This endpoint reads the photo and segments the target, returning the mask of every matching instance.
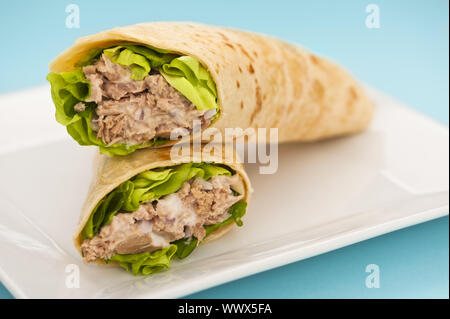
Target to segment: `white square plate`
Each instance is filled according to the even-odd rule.
[[[90,147],[80,147],[68,137],[63,127],[54,121],[48,86],[1,96],[0,99],[0,157],[0,279],[17,298],[49,298],[167,298],[178,297],[229,281],[322,253],[404,227],[442,216],[448,213],[449,139],[447,128],[415,112],[373,89],[368,89],[377,104],[375,120],[368,131],[359,135],[312,144],[297,144],[279,145],[279,169],[275,175],[259,175],[257,163],[246,166],[255,191],[242,228],[236,228],[217,241],[200,247],[188,258],[182,261],[174,261],[170,270],[150,277],[135,277],[118,268],[100,268],[94,265],[85,266],[73,246],[71,239],[87,189],[91,172],[91,162],[95,149]],[[78,265],[80,273],[80,288],[67,288],[66,281],[72,273],[66,273],[66,267],[72,264]]]

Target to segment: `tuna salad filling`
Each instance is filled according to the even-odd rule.
[[[166,143],[170,139],[176,139],[192,133],[194,129],[206,129],[220,114],[216,87],[210,73],[195,57],[178,55],[169,51],[138,44],[125,43],[107,48],[93,48],[73,66],[73,70],[66,72],[50,72],[47,77],[51,85],[51,92],[56,111],[56,120],[67,128],[67,132],[81,145],[97,145],[102,153],[108,155],[126,155],[140,148],[150,147]]]
[[[168,83],[162,75],[156,72],[148,75],[141,80],[135,80],[131,78],[131,71],[129,67],[114,63],[104,53],[95,64],[83,67],[83,72],[91,87],[91,96],[84,101],[97,103],[91,122],[91,128],[95,131],[98,138],[108,145],[121,144],[135,145],[144,143],[155,138],[170,139],[172,131],[176,137],[184,136],[190,134],[196,121],[204,128],[209,126],[216,110],[199,110],[185,97]],[[75,111],[82,112],[87,108],[85,102],[79,102],[74,107]]]
[[[210,225],[219,225],[230,218],[229,208],[243,199],[243,195],[238,193],[236,189],[242,190],[242,178],[236,174],[232,176],[215,175],[207,180],[200,177],[192,178],[183,183],[179,190],[155,200],[141,204],[136,211],[132,212],[119,211],[111,220],[109,224],[103,226],[96,235],[83,241],[81,247],[83,258],[86,262],[92,262],[98,259],[108,260],[117,254],[138,254],[146,252],[152,252],[166,248],[176,241],[185,240],[188,244],[192,239],[196,242],[201,242],[207,234],[207,230]]]

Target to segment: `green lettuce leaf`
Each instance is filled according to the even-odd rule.
[[[202,67],[198,61],[192,57],[188,56],[183,56],[173,59],[170,63],[162,65],[160,72],[169,84],[180,92],[195,105],[198,110],[207,110],[216,108],[218,111],[216,87],[208,71]]]
[[[166,50],[162,50],[154,48],[150,48],[145,46],[139,45],[124,45],[123,48],[130,50],[135,53],[144,56],[149,62],[152,68],[159,68],[163,65],[169,62],[178,55],[173,54]]]
[[[127,155],[138,149],[167,143],[167,139],[156,138],[143,144],[135,145],[117,144],[107,145],[97,138],[95,133],[91,128],[90,123],[97,103],[86,103],[86,110],[82,112],[75,112],[74,107],[77,103],[85,101],[91,95],[89,82],[85,77],[81,67],[95,63],[103,52],[112,62],[130,67],[132,80],[141,80],[148,75],[152,68],[158,70],[170,84],[188,99],[200,110],[217,109],[215,120],[219,114],[219,109],[215,84],[207,70],[203,68],[197,60],[188,56],[178,56],[167,51],[140,45],[121,45],[104,49],[91,49],[76,65],[77,69],[71,72],[49,73],[47,79],[51,85],[51,94],[56,108],[55,115],[57,121],[66,127],[69,134],[81,145],[95,145],[99,147],[101,153],[111,156],[116,155]]]
[[[74,110],[74,106],[81,101],[83,101],[90,96],[90,85],[81,69],[70,72],[54,73],[48,73],[47,79],[51,84],[51,95],[55,105],[56,111],[55,115],[58,122],[66,126],[71,123],[74,117],[78,113]]]
[[[87,223],[82,232],[83,239],[92,238],[99,230],[102,226],[107,225],[118,211],[136,211],[140,204],[158,199],[163,196],[173,193],[179,190],[184,182],[192,178],[197,177],[207,180],[216,175],[220,175],[231,176],[233,172],[229,169],[218,164],[208,163],[188,163],[165,168],[158,168],[141,173],[129,180],[124,182],[101,200],[94,209]]]
[[[75,67],[81,67],[93,64],[99,59],[104,49],[102,48],[93,48],[89,50],[87,54],[76,63],[75,62]]]
[[[143,80],[145,76],[147,76],[151,69],[149,61],[146,57],[136,53],[131,50],[121,46],[117,46],[109,49],[106,49],[102,52],[113,62],[125,66],[129,66],[131,71],[131,78],[137,81]]]
[[[174,255],[177,249],[177,245],[171,245],[167,247],[153,252],[146,252],[138,254],[117,254],[107,261],[117,261],[119,265],[128,271],[130,271],[135,275],[141,274],[143,275],[147,275],[155,273],[165,269],[170,268],[170,260]]]
[[[173,242],[173,244],[177,246],[176,257],[179,259],[183,259],[190,255],[193,251],[198,245],[198,240],[196,237],[192,236],[188,238],[183,238]]]

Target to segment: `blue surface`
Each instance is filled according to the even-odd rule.
[[[65,27],[67,1],[17,1],[3,5],[0,14],[0,36],[3,40],[0,61],[3,76],[0,85],[0,93],[44,84],[48,64],[60,51],[68,47],[78,37],[116,26],[148,21],[170,20],[181,21],[187,20],[239,28],[270,34],[294,42],[300,43],[316,52],[338,61],[360,79],[384,91],[444,124],[448,125],[449,113],[449,82],[448,1],[280,1],[174,1],[72,1],[80,7],[80,29],[69,29]],[[292,298],[349,297],[428,297],[449,298],[449,218],[446,217],[402,230],[312,258],[275,269],[201,292],[189,297],[221,298],[258,297]],[[370,263],[379,264],[381,272],[381,289],[369,289],[365,287],[365,266]],[[380,9],[380,29],[368,29],[365,25],[366,13],[365,8],[368,3],[376,3]],[[9,293],[0,283],[0,298],[12,298]]]

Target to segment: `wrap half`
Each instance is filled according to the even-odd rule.
[[[159,22],[120,27],[78,39],[73,46],[61,54],[51,63],[48,78],[52,86],[52,95],[56,108],[56,120],[66,126],[69,134],[81,145],[97,145],[102,153],[113,155],[125,155],[142,148],[174,144],[173,139],[195,133],[195,122],[203,130],[212,127],[224,134],[225,128],[278,128],[278,142],[314,140],[357,132],[366,128],[372,117],[373,105],[360,85],[345,71],[333,63],[298,47],[267,36],[237,30],[194,23]],[[209,137],[202,136],[202,141],[208,141]]]
[[[191,155],[180,155],[171,161],[171,148],[143,149],[125,157],[109,157],[99,154],[94,163],[95,167],[94,174],[75,234],[73,238],[75,246],[87,263],[94,262],[103,265],[109,264],[121,266],[134,274],[148,275],[169,267],[171,258],[185,258],[200,244],[217,239],[230,230],[233,225],[242,226],[242,219],[250,198],[251,186],[243,167],[236,158],[225,152],[220,155],[195,153]]]

